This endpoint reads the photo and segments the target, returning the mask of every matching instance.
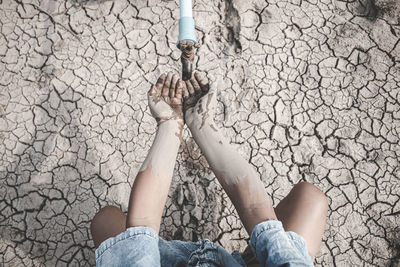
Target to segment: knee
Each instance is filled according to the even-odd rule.
[[[115,206],[110,205],[102,208],[97,212],[91,222],[91,224],[90,226],[92,230],[96,227],[97,224],[103,221],[121,214],[122,212],[119,208]]]
[[[297,184],[296,184],[293,189],[298,194],[299,194],[313,202],[317,206],[326,211],[328,210],[328,200],[325,194],[316,186],[310,183],[306,182],[301,182]]]

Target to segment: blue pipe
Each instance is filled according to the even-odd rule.
[[[192,17],[192,1],[190,0],[180,0],[180,17]]]
[[[195,44],[197,43],[196,39],[195,30],[195,24],[194,20],[192,16],[192,0],[180,0],[180,10],[179,31],[179,35],[177,45],[179,49],[180,45],[180,41],[189,41]]]

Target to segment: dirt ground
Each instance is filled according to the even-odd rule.
[[[195,68],[208,76],[218,90],[218,113],[215,120],[235,147],[257,170],[276,206],[298,181],[312,182],[326,193],[330,205],[329,216],[320,252],[316,259],[316,266],[400,266],[400,258],[400,1],[394,0],[222,0],[216,1],[194,0],[194,15],[200,48],[196,51]],[[170,71],[181,72],[180,52],[177,48],[179,10],[178,1],[154,0],[142,1],[0,0],[0,265],[5,266],[91,266],[95,265],[94,248],[89,229],[90,221],[98,210],[106,205],[115,205],[126,211],[131,186],[152,142],[156,125],[147,106],[147,92],[160,73]],[[223,192],[190,134],[185,128],[161,228],[161,237],[187,240],[207,238],[227,247],[228,251],[245,249],[248,238],[228,198]]]

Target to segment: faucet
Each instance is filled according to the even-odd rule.
[[[188,80],[191,78],[193,70],[193,65],[195,48],[196,42],[197,44],[195,33],[195,25],[194,20],[192,16],[192,0],[180,0],[180,11],[179,30],[179,34],[177,46],[182,52],[181,56],[182,70],[182,80]]]

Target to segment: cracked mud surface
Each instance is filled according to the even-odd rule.
[[[288,193],[292,185],[302,180],[314,183],[326,193],[330,204],[329,216],[321,250],[316,259],[317,266],[398,266],[400,259],[400,143],[400,2],[395,0],[308,0],[196,1],[194,6],[197,36],[201,46],[197,51],[194,68],[208,73],[212,80],[223,79],[219,86],[217,123],[241,153],[256,168],[275,204]],[[0,265],[91,266],[95,263],[93,243],[89,231],[90,221],[98,210],[108,204],[116,205],[126,212],[132,182],[152,142],[156,125],[147,106],[146,93],[160,73],[172,69],[177,73],[181,72],[180,51],[176,48],[179,12],[177,1],[76,1],[2,0],[0,6]],[[230,250],[244,250],[247,237],[230,202],[185,128],[161,231],[162,237],[189,240],[200,237],[214,240]]]

